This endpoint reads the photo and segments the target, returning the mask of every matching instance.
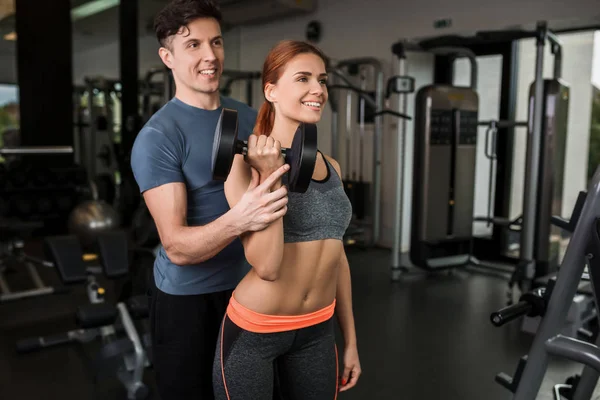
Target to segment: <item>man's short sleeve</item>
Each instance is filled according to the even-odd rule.
[[[137,136],[132,150],[131,159],[131,165],[133,173],[142,194],[145,191],[164,184],[178,182],[185,182],[185,178],[182,170],[182,151],[167,134],[151,127],[144,127]]]

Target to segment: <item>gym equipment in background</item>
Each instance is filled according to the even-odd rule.
[[[600,274],[600,167],[598,167],[586,192],[581,192],[569,221],[554,217],[553,224],[573,233],[560,268],[560,273],[548,283],[542,296],[529,296],[518,303],[492,314],[491,318],[493,322],[511,320],[529,314],[537,314],[542,317],[531,347],[528,354],[520,359],[514,377],[501,372],[495,380],[514,394],[513,400],[532,400],[536,399],[547,370],[550,357],[561,357],[584,365],[581,375],[569,381],[573,385],[557,385],[554,389],[555,400],[561,400],[561,393],[569,389],[570,398],[576,400],[587,400],[591,399],[600,375],[600,349],[597,336],[595,344],[566,335],[562,333],[570,307],[587,269],[596,306],[599,300]],[[538,89],[542,87],[540,79]]]
[[[461,87],[442,84],[426,85],[417,91],[415,102],[415,119],[413,177],[412,222],[410,259],[413,264],[428,270],[464,265],[469,259],[473,219],[479,97],[476,91],[477,85],[477,64],[474,55],[465,49],[449,49],[441,48],[433,50],[436,54],[451,54],[456,57],[467,56],[471,66],[471,82],[469,87]]]
[[[492,211],[493,193],[493,178],[495,174],[497,155],[497,141],[498,129],[505,128],[528,127],[528,122],[512,121],[503,121],[491,120],[489,121],[479,121],[478,124],[481,127],[486,127],[485,142],[485,157],[490,161],[489,172],[488,197],[487,212],[486,216],[475,216],[473,221],[484,222],[489,226],[493,224],[507,227],[509,230],[520,231],[520,227],[522,223],[522,216],[512,220],[505,218],[499,218],[494,216]]]
[[[512,275],[509,284],[509,299],[515,283],[527,290],[534,278],[553,272],[552,264],[557,264],[559,234],[551,229],[550,219],[553,214],[560,214],[561,204],[568,103],[568,85],[560,79],[561,49],[559,41],[546,27],[545,23],[539,23],[535,32],[490,32],[479,34],[470,42],[465,39],[466,46],[496,35],[506,42],[536,35],[538,50],[535,79],[530,88],[528,121],[478,121],[478,99],[475,80],[477,72],[475,55],[467,48],[452,46],[447,43],[461,43],[459,39],[445,38],[416,44],[396,43],[392,49],[406,45],[405,50],[427,52],[448,57],[451,61],[462,55],[467,57],[471,64],[471,88],[460,88],[447,84],[436,84],[423,87],[416,96],[416,114],[413,182],[411,246],[410,251],[411,263],[427,272],[450,268],[474,266]],[[486,143],[486,154],[492,163],[496,161],[496,130],[502,128],[528,127],[528,135],[524,183],[523,216],[513,220],[492,216],[489,203],[487,216],[473,216],[474,180],[478,126],[487,126]],[[521,236],[520,249],[511,266],[479,260],[473,254],[474,237],[472,226],[474,221],[492,224]],[[543,81],[540,64],[546,39],[550,41],[555,59],[554,78]],[[397,264],[393,263],[393,277],[405,268],[394,268]]]
[[[102,273],[109,279],[117,279],[125,276],[129,273],[127,235],[124,231],[102,232],[96,236],[95,247],[97,251],[97,257],[92,257],[90,261],[99,260],[101,269],[84,262],[84,255],[78,239],[72,235],[47,237],[44,242],[46,254],[55,265],[62,282],[68,286],[87,282],[87,292],[89,304],[79,306],[76,313],[76,319],[79,329],[45,337],[35,337],[19,340],[16,345],[18,353],[25,354],[61,345],[92,342],[98,337],[101,341],[101,346],[93,360],[93,374],[95,378],[106,375],[117,376],[126,389],[128,400],[145,399],[151,392],[142,380],[145,368],[151,365],[150,338],[142,323],[148,316],[148,302],[145,295],[131,297],[126,301],[113,304],[106,302],[106,289],[99,284],[94,275]]]
[[[300,124],[294,136],[291,148],[280,148],[286,163],[290,165],[288,173],[288,186],[290,191],[304,193],[308,188],[313,174],[316,161],[317,147],[317,129],[315,124]],[[235,154],[247,155],[247,141],[238,140],[238,116],[236,110],[223,108],[216,126],[212,154],[212,166],[213,180],[226,180],[232,166]]]
[[[143,121],[148,121],[155,112],[173,97],[175,90],[175,86],[171,70],[165,66],[154,68],[148,70],[144,78],[139,87],[142,95],[142,103],[143,111],[142,113]],[[155,78],[157,76],[161,79],[157,81]]]
[[[104,77],[84,77],[84,86],[76,89],[76,96],[75,111],[78,128],[75,132],[74,140],[75,154],[75,162],[84,166],[90,178],[94,179],[97,175],[108,175],[114,180],[114,175],[118,168],[118,144],[121,140],[121,103],[120,98],[121,86],[120,82]]]
[[[392,248],[392,258],[391,262],[392,280],[397,280],[399,273],[408,271],[407,267],[402,266],[401,260],[402,234],[402,226],[404,211],[404,196],[406,140],[406,118],[402,118],[397,124],[396,173],[394,205],[395,203],[394,226],[394,236]],[[406,56],[406,51],[403,43],[397,43],[392,46],[392,52],[395,56],[394,61],[394,70],[399,74],[389,78],[387,87],[386,98],[390,98],[392,94],[397,94],[397,107],[399,113],[406,114],[407,110],[408,94],[413,93],[415,89],[415,78],[407,75]]]
[[[98,235],[103,232],[107,232],[115,230],[120,227],[120,221],[118,213],[107,203],[101,200],[89,200],[78,204],[72,211],[69,216],[68,223],[68,232],[78,237],[84,250],[88,250],[92,248]]]
[[[337,95],[338,91],[345,91],[346,96],[345,157],[345,173],[344,184],[345,190],[353,205],[354,217],[345,235],[344,240],[346,244],[352,244],[359,243],[366,246],[372,246],[378,241],[380,227],[381,161],[381,146],[383,126],[383,117],[387,114],[402,119],[412,119],[404,112],[399,112],[384,108],[385,97],[382,71],[380,62],[376,59],[370,58],[358,58],[340,61],[336,64],[328,67],[329,79],[328,89],[330,94],[329,101],[332,112],[332,148],[331,152],[334,159],[339,160],[339,142],[340,138],[339,119],[341,102]],[[365,124],[374,122],[373,167],[371,183],[367,180],[363,181],[361,172],[363,164],[361,158],[364,150],[360,138],[359,175],[359,182],[352,179],[351,174],[353,137],[352,132],[352,92],[358,96],[359,111],[358,115],[359,129],[364,133]],[[361,87],[356,86],[352,81],[352,74],[360,72],[366,73],[369,69],[374,77],[375,92],[371,92],[364,89],[368,86],[367,80],[361,80]],[[403,90],[409,89],[412,81],[407,76],[404,82],[409,84],[406,88],[401,89],[399,81],[396,87],[395,76],[388,81],[388,98],[392,88]]]
[[[0,303],[5,303],[22,299],[47,295],[68,293],[67,288],[46,286],[39,274],[35,265],[46,267],[53,267],[53,264],[47,261],[36,258],[24,252],[24,245],[23,236],[28,236],[31,231],[43,227],[43,224],[39,222],[27,222],[11,221],[0,218]],[[16,291],[12,290],[7,280],[7,272],[16,272],[24,266],[35,288]]]
[[[257,83],[260,85],[261,73],[256,71],[250,71],[228,70],[227,69],[223,71],[222,76],[224,83],[220,89],[220,93],[224,96],[231,97],[233,84],[237,82],[241,82],[245,83],[245,100],[241,100],[249,106],[252,107],[254,98],[254,84]]]
[[[85,180],[85,172],[77,167],[70,168],[66,167],[43,168],[29,163],[29,158],[44,155],[61,155],[74,153],[71,146],[21,146],[0,149],[0,155],[10,155],[14,159],[7,165],[0,165],[0,302],[7,302],[27,298],[53,294],[66,293],[65,289],[46,286],[35,266],[52,267],[52,263],[31,256],[24,252],[24,239],[33,236],[34,232],[39,232],[58,221],[64,220],[76,203],[78,196],[78,185]],[[15,291],[8,283],[8,272],[18,272],[22,269],[26,271],[33,285],[32,289]]]
[[[530,132],[526,167],[525,188],[527,195],[524,199],[523,214],[523,225],[519,255],[521,268],[524,272],[525,279],[530,281],[540,276],[556,272],[559,262],[560,230],[551,224],[552,215],[561,215],[563,200],[563,188],[570,88],[561,77],[562,56],[560,42],[551,32],[545,31],[554,55],[554,75],[552,79],[541,79],[542,68],[536,64],[537,74],[540,78],[530,86],[529,99],[529,118],[533,127]],[[538,46],[538,57],[542,58],[544,46]],[[519,276],[522,272],[518,271],[514,281],[520,281]],[[537,172],[532,166],[538,164]]]
[[[350,199],[360,198],[359,203],[368,198],[368,207],[364,207],[365,211],[363,221],[353,221],[351,231],[352,236],[351,240],[357,240],[368,245],[372,246],[379,241],[380,230],[381,186],[381,167],[383,127],[383,114],[374,115],[372,175],[370,185],[362,185],[369,193],[357,193],[355,182],[349,182],[350,173],[349,168],[352,163],[350,152],[352,143],[351,112],[351,104],[346,104],[346,134],[345,187]],[[384,110],[384,77],[383,66],[378,59],[369,57],[357,58],[341,60],[328,68],[330,78],[335,78],[328,86],[328,90],[337,89],[346,90],[347,100],[351,99],[352,92],[357,93],[370,108],[376,111]],[[350,75],[361,70],[362,66],[370,69],[374,80],[375,91],[374,95],[364,91],[351,82]],[[339,114],[335,113],[332,117],[332,157],[338,161],[339,126],[336,120]],[[334,99],[335,103],[340,104],[339,99]],[[353,209],[358,201],[354,200]],[[363,149],[359,149],[362,154]]]

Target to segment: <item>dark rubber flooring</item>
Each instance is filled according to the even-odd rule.
[[[506,297],[506,283],[503,279],[475,272],[458,271],[453,274],[439,274],[425,278],[414,278],[399,282],[391,282],[389,270],[390,254],[387,250],[356,250],[348,251],[352,271],[354,307],[363,374],[357,387],[340,395],[339,399],[356,400],[405,399],[507,400],[511,394],[493,380],[498,372],[513,374],[519,358],[528,350],[533,336],[521,332],[519,323],[496,329],[489,321],[490,312],[504,306]],[[93,382],[86,369],[85,354],[78,346],[61,347],[26,355],[16,355],[14,344],[20,338],[75,328],[74,313],[78,302],[85,303],[86,297],[83,288],[76,288],[72,293],[17,301],[0,305],[0,399],[10,400],[41,399],[124,399],[123,390],[116,379],[106,378]],[[552,399],[551,386],[581,369],[576,365],[553,360],[538,399]],[[59,283],[53,270],[39,268],[46,283],[55,285]],[[21,271],[8,276],[8,281],[26,288],[27,282]],[[152,369],[145,372],[145,381],[152,387]],[[106,286],[109,292],[120,291],[118,285],[109,282]]]

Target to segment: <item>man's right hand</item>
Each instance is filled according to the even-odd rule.
[[[282,186],[271,192],[272,188],[289,169],[289,165],[285,164],[281,166],[260,183],[260,177],[259,172],[252,168],[252,177],[248,188],[240,200],[232,209],[238,219],[242,232],[263,230],[273,222],[285,215],[287,211],[288,191],[286,187]]]

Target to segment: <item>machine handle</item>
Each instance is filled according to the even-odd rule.
[[[566,231],[573,233],[577,224],[583,208],[587,194],[586,192],[580,191],[571,215],[571,218],[568,220],[559,216],[551,216],[551,223],[556,226]]]
[[[73,153],[73,146],[29,146],[25,147],[1,148],[0,155],[8,155],[12,154],[16,155],[33,154],[39,155],[50,154],[69,154]]]
[[[499,327],[520,317],[528,314],[532,309],[532,303],[522,301],[518,303],[504,308],[496,312],[492,313],[490,318],[493,325]]]
[[[496,143],[497,125],[496,121],[491,121],[489,126],[486,131],[485,144],[485,154],[487,158],[494,161],[497,157],[495,150],[496,148]],[[489,137],[493,137],[492,141]],[[491,146],[489,145],[491,141]]]
[[[377,116],[387,114],[400,118],[402,118],[408,120],[412,120],[412,117],[408,115],[394,111],[386,109],[380,111],[378,111],[373,114],[373,116]]]
[[[487,227],[491,226],[492,212],[492,197],[493,191],[494,161],[497,159],[496,154],[496,145],[497,123],[496,121],[491,121],[486,131],[485,144],[485,155],[490,161],[489,171],[488,194],[488,204],[487,208],[488,218]],[[490,136],[494,136],[491,142],[491,150],[490,147]]]
[[[21,354],[26,353],[33,352],[41,349],[43,346],[41,342],[41,338],[27,338],[29,339],[24,339],[17,342],[16,346],[17,348],[17,352]]]
[[[67,344],[71,343],[74,339],[67,333],[62,333],[54,335],[45,337],[35,337],[19,340],[16,345],[17,351],[20,354],[33,352],[41,350],[45,348]]]

